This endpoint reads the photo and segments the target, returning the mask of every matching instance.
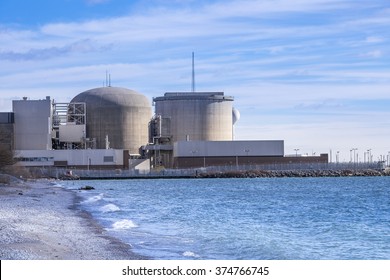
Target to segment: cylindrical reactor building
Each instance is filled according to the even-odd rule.
[[[224,96],[224,92],[183,92],[179,93],[167,93],[162,97],[158,97],[153,99],[155,106],[155,114],[161,117],[163,125],[163,137],[169,135],[171,142],[191,140],[210,141],[231,141],[233,137],[233,127],[232,111],[233,97],[229,96]]]
[[[145,96],[140,94],[135,91],[124,88],[114,87],[102,87],[85,91],[73,98],[71,102],[86,102],[86,137],[95,140],[97,149],[104,149],[108,147],[115,149],[125,149],[134,154],[138,154],[141,146],[148,143],[148,124],[152,115],[152,110],[150,102]]]

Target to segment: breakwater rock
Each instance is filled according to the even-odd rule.
[[[265,178],[288,177],[335,177],[358,176],[390,176],[390,170],[382,171],[370,169],[365,170],[270,170],[272,171],[264,170],[235,171],[219,172],[208,172],[196,174],[198,178]]]

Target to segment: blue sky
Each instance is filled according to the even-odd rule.
[[[201,91],[222,91],[235,97],[235,107],[241,111],[241,118],[235,128],[236,139],[285,139],[285,154],[295,154],[294,149],[300,149],[300,153],[328,153],[332,148],[333,156],[340,150],[340,160],[350,160],[350,148],[358,148],[359,157],[363,160],[365,151],[371,148],[375,160],[381,155],[387,156],[390,148],[390,2],[386,0],[261,0],[242,1],[142,0],[136,1],[114,0],[36,0],[32,1],[0,0],[0,111],[11,111],[12,100],[27,96],[32,99],[43,99],[47,94],[59,102],[66,102],[82,91],[103,85],[106,69],[111,73],[112,85],[130,88],[146,95],[150,100],[168,91],[191,91],[191,52],[196,52],[196,90]]]

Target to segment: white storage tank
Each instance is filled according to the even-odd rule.
[[[153,99],[155,106],[155,113],[163,119],[170,126],[167,130],[167,136],[171,137],[171,142],[180,141],[190,141],[194,140],[203,141],[231,141],[233,138],[233,97],[229,96],[224,96],[223,92],[166,92],[163,97],[158,97]]]

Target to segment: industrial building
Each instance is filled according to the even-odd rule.
[[[70,103],[57,103],[48,96],[42,100],[31,100],[25,97],[20,100],[13,100],[13,109],[11,121],[12,121],[13,143],[16,158],[21,166],[44,166],[116,168],[128,167],[124,160],[134,157],[133,164],[138,164],[137,159],[141,158],[141,147],[148,142],[148,124],[152,115],[151,104],[145,96],[128,89],[113,87],[102,87],[83,92],[74,97]],[[6,113],[2,113],[1,121],[5,122]]]
[[[42,100],[29,100],[25,97],[21,100],[13,100],[12,104],[14,115],[14,143],[15,150],[47,150],[51,149],[52,145],[51,135],[52,131],[52,104],[49,96]]]
[[[274,140],[272,141],[179,141],[174,143],[174,156],[174,167],[179,168],[186,168],[201,167],[225,165],[235,166],[257,164],[267,162],[267,159],[272,161],[284,157],[284,141],[280,140]]]
[[[160,97],[153,98],[153,104],[146,96],[129,89],[109,86],[84,91],[77,95],[68,103],[57,103],[49,97],[42,100],[31,100],[25,97],[20,100],[13,100],[13,112],[0,114],[0,143],[14,150],[19,165],[28,166],[54,166],[70,168],[108,168],[123,169],[176,168],[192,168],[224,165],[235,166],[253,164],[291,163],[306,162],[328,162],[327,155],[308,157],[284,157],[284,140],[233,141],[233,126],[239,118],[239,112],[233,107],[234,97],[225,96],[223,92],[169,92]],[[152,103],[155,108],[154,116],[152,114]]]

